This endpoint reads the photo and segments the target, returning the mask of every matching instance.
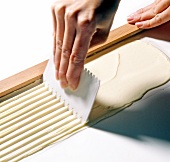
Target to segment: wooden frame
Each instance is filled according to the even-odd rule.
[[[45,61],[27,69],[14,75],[9,77],[5,79],[0,81],[0,97],[2,97],[8,94],[25,86],[32,83],[37,80],[41,78],[45,69],[48,60]],[[141,31],[142,30],[133,25],[127,24],[116,29],[111,31],[106,42],[102,44],[89,49],[87,56],[88,57],[93,54],[104,49],[129,37]]]

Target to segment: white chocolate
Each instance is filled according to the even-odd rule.
[[[1,114],[2,114],[1,125],[1,135],[0,133],[1,141],[1,147],[2,151],[0,152],[0,156],[2,161],[16,161],[20,160],[26,156],[30,154],[34,153],[60,139],[65,137],[71,133],[75,132],[79,128],[83,127],[85,125],[81,121],[81,119],[78,119],[76,115],[73,115],[73,110],[69,110],[67,105],[65,107],[64,102],[56,98],[56,94],[53,94],[51,90],[44,84],[37,86],[31,90],[29,90],[15,97],[4,102],[1,106],[3,110]]]
[[[58,103],[59,101],[57,98],[56,100],[54,95],[51,95],[47,97],[46,98],[39,101],[30,105],[16,113],[16,118],[13,119],[6,123],[2,125],[1,124],[1,129],[7,129],[13,126],[16,126],[14,125],[19,123],[19,122],[24,120],[25,119],[26,119],[31,116],[38,113],[38,112],[42,111],[47,108],[53,105]],[[21,114],[23,115],[18,115]],[[25,113],[26,112],[28,113]]]
[[[8,106],[6,105],[10,106],[7,104],[12,103],[12,104],[16,102],[12,102],[18,99],[31,93],[43,87],[44,87],[45,83],[42,83],[40,84],[39,85],[29,89],[30,90],[27,90],[20,94],[18,94],[15,96],[2,102],[1,104],[0,102],[0,107],[4,106],[4,105]],[[5,110],[1,108],[0,111],[1,112],[3,112]],[[12,106],[14,106],[13,104]]]
[[[3,113],[1,112],[7,111],[7,113],[9,109],[14,107],[19,104],[32,98],[35,96],[36,96],[43,93],[44,92],[48,89],[48,87],[44,87],[43,84],[39,84],[41,85],[34,87],[33,89],[29,89],[31,90],[24,92],[26,93],[21,93],[21,94],[14,97],[8,100],[3,102],[0,106],[1,106],[0,112]],[[5,105],[3,104],[6,103]]]
[[[63,139],[80,130],[86,127],[76,115],[73,115],[73,111],[68,109],[59,99],[56,99],[56,95],[52,93],[44,83],[38,86],[2,103],[1,105],[1,113],[3,118],[1,120],[1,151],[0,155],[2,161],[18,161],[36,152],[61,139]],[[115,50],[85,65],[87,69],[88,69],[101,80],[101,84],[90,118],[91,120],[89,124],[93,124],[109,116],[114,114],[138,100],[149,90],[165,83],[170,80],[170,60],[160,51],[151,45],[138,41],[134,41]],[[116,109],[114,110],[108,110],[108,108]]]
[[[151,45],[140,41],[135,41],[121,47],[99,58],[94,61],[87,64],[86,67],[88,69],[101,80],[101,84],[96,100],[96,102],[102,105],[109,107],[113,109],[119,108],[126,107],[130,105],[135,101],[140,99],[147,91],[161,85],[170,80],[170,61],[168,57],[163,53],[159,50]]]

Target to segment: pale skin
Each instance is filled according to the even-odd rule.
[[[54,57],[54,62],[56,69],[56,78],[60,81],[61,87],[65,88],[69,87],[70,89],[75,90],[78,86],[82,70],[83,70],[87,52],[90,47],[102,43],[107,39],[113,20],[116,11],[120,0],[115,0],[113,1],[107,0],[57,0],[52,7],[53,22],[54,30],[54,51],[53,49]],[[128,16],[127,21],[134,24],[138,27],[143,29],[152,28],[162,24],[170,20],[170,0],[156,0],[155,2],[147,6]]]
[[[147,29],[155,27],[163,24],[169,21],[170,19],[170,0],[155,0],[153,3],[143,8],[142,8],[128,16],[127,21],[134,24],[138,27],[140,28]]]

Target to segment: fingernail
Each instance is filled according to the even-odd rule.
[[[144,24],[142,23],[144,22],[138,22],[134,24],[139,28],[142,28]]]
[[[69,84],[70,89],[74,91],[74,89],[75,91],[77,87],[75,85]]]
[[[67,88],[68,87],[68,83],[63,81],[61,81],[60,84],[62,88]]]
[[[135,18],[135,13],[133,13],[128,16],[127,17],[127,21],[133,21]]]
[[[127,21],[133,21],[134,20],[134,16],[133,15],[130,15],[127,17]]]

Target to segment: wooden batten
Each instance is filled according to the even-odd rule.
[[[25,70],[18,73],[5,79],[0,81],[0,97],[2,97],[10,93],[27,85],[32,83],[37,80],[41,78],[44,71],[47,63],[49,61],[45,61],[43,62],[38,64]]]

